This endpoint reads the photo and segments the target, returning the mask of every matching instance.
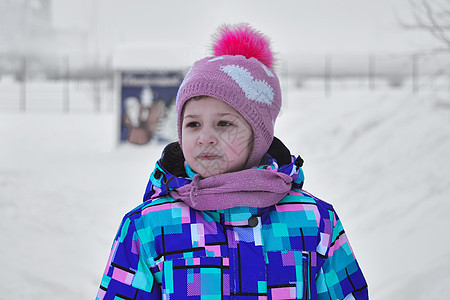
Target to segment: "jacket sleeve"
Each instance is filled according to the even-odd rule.
[[[330,236],[326,257],[321,269],[316,279],[318,299],[346,299],[344,300],[354,299],[361,300],[368,299],[368,289],[367,284],[360,268],[357,262],[344,230],[337,214],[332,210],[328,210],[329,218],[329,226],[325,226],[331,229],[329,232]]]
[[[154,276],[145,260],[145,255],[141,251],[140,240],[133,221],[129,218],[125,217],[120,226],[113,244],[106,268],[101,281],[100,287],[97,294],[96,300],[123,299],[161,299],[160,288],[155,281]]]

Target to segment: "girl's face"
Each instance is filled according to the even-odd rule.
[[[243,170],[252,149],[253,133],[250,124],[243,118],[239,112],[227,104],[215,98],[209,97],[203,97],[189,100],[185,105],[182,120],[182,150],[186,160],[190,167],[197,173],[204,178],[224,173]]]

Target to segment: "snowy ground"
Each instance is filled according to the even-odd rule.
[[[450,95],[448,87],[412,95],[409,88],[399,89],[379,88],[373,91],[352,88],[333,90],[332,97],[324,97],[323,92],[307,86],[303,89],[290,88],[275,132],[294,152],[302,155],[305,161],[306,190],[333,204],[342,220],[369,285],[371,299],[442,299],[442,295],[450,294],[450,253],[447,229],[450,225],[447,215],[450,210]],[[115,116],[111,113],[76,113],[68,114],[37,112],[22,114],[15,112],[0,112],[0,234],[0,287],[2,299],[94,299],[114,235],[124,213],[139,204],[150,172],[163,147],[156,143],[141,147],[130,145],[116,147]]]

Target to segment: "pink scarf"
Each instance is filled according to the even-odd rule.
[[[292,182],[292,177],[283,173],[272,170],[262,169],[247,169],[237,172],[227,173],[214,176],[203,179],[198,175],[194,176],[192,182],[175,190],[170,191],[171,196],[176,199],[180,199],[191,207],[197,210],[214,210],[225,209],[239,206],[260,207],[267,207],[278,203],[281,199],[287,195],[291,188]]]

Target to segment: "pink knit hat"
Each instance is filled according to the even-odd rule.
[[[274,124],[281,107],[281,91],[278,78],[272,68],[273,56],[268,39],[264,35],[245,24],[240,24],[233,26],[221,26],[214,40],[214,56],[205,58],[195,62],[185,77],[178,91],[176,103],[176,109],[178,120],[178,133],[180,145],[182,141],[181,129],[182,125],[182,111],[186,101],[197,96],[210,96],[221,100],[237,110],[247,121],[251,125],[254,135],[253,148],[248,160],[246,168],[258,165],[260,161],[271,145],[274,133]]]

